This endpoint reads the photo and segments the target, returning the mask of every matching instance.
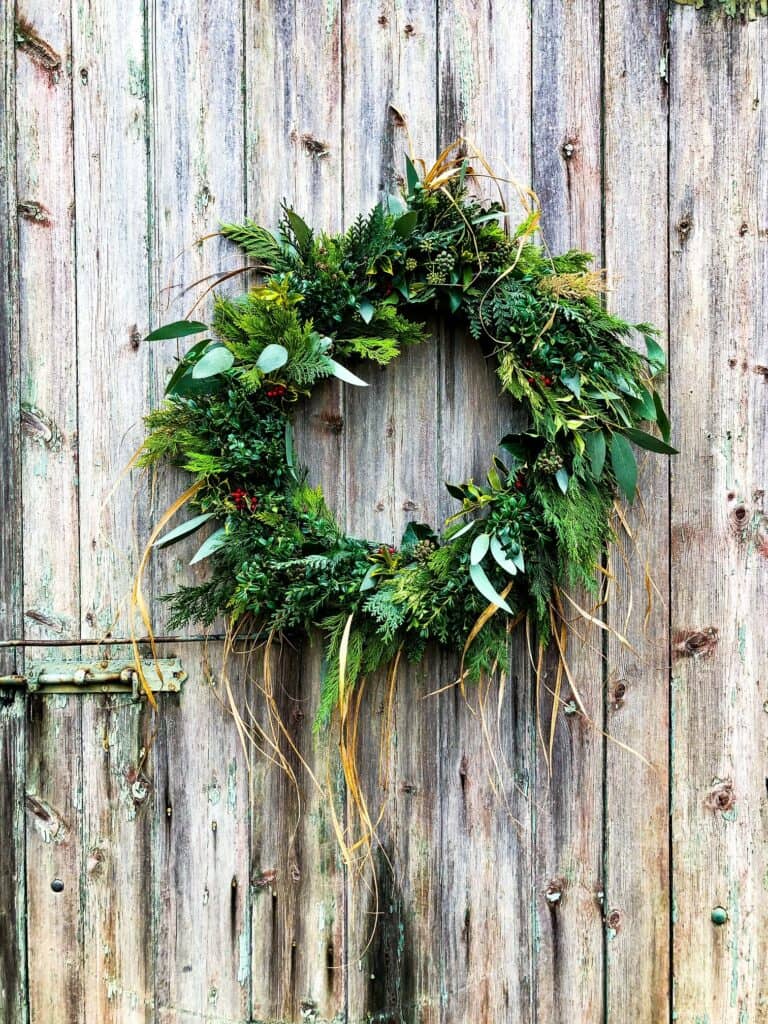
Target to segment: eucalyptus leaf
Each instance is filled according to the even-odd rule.
[[[188,564],[192,565],[208,557],[221,548],[226,542],[226,530],[222,527],[211,534],[201,546]]]
[[[500,567],[511,576],[515,576],[518,570],[516,565],[508,556],[496,535],[492,535],[490,542],[490,550],[493,557]]]
[[[576,398],[580,398],[581,390],[580,378],[578,374],[569,374],[564,369],[561,373],[560,378],[561,382],[573,393]]]
[[[345,367],[333,360],[328,358],[332,374],[344,382],[357,386],[367,387],[368,384]]]
[[[480,563],[488,552],[491,538],[488,533],[482,533],[475,538],[470,551],[470,561],[472,565],[476,565]]]
[[[257,368],[266,374],[270,373],[286,364],[289,356],[287,349],[282,345],[273,343],[265,346],[260,354],[256,363]]]
[[[374,565],[369,568],[362,580],[359,588],[361,593],[365,592],[374,588],[376,584],[375,578],[377,570],[377,566]]]
[[[512,614],[512,610],[503,597],[496,591],[481,565],[477,564],[470,565],[470,577],[474,585],[479,592],[484,597],[491,603],[501,608],[509,614]]]
[[[622,434],[614,433],[611,440],[611,463],[618,485],[630,503],[634,500],[637,480],[637,464],[629,441]]]
[[[159,549],[163,548],[177,542],[193,533],[213,517],[215,513],[204,513],[185,522],[170,531],[160,538],[154,543],[153,547]]]
[[[192,376],[197,380],[217,375],[231,368],[234,363],[234,356],[228,348],[221,344],[215,344],[209,348],[195,364],[192,370]]]
[[[358,303],[358,310],[363,321],[368,325],[371,321],[375,312],[375,306],[370,301],[363,299]]]
[[[563,494],[567,493],[569,478],[568,471],[562,466],[555,474],[555,478]]]
[[[446,537],[451,541],[453,541],[464,535],[476,526],[477,522],[478,521],[474,520],[465,524],[455,532],[446,531]]]
[[[594,477],[599,480],[602,475],[606,454],[606,444],[605,437],[602,431],[598,430],[588,433],[585,437],[585,442],[591,470]]]
[[[180,338],[200,333],[209,330],[208,325],[198,322],[185,320],[181,320],[163,326],[153,331],[145,337],[145,341],[156,341]]]

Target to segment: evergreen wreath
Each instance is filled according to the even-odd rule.
[[[484,178],[451,146],[430,170],[409,160],[403,193],[376,207],[340,235],[317,234],[287,205],[276,233],[249,221],[220,230],[249,257],[262,282],[239,298],[216,296],[210,334],[186,351],[168,382],[164,404],[147,417],[149,432],[138,460],[144,467],[166,462],[192,473],[194,484],[171,508],[153,535],[154,547],[165,547],[210,523],[216,526],[191,561],[211,560],[209,578],[170,595],[171,629],[193,621],[208,625],[223,613],[234,631],[244,628],[270,639],[321,629],[327,657],[318,722],[324,723],[357,680],[404,657],[417,662],[432,641],[461,654],[461,680],[478,678],[504,664],[510,628],[526,619],[544,644],[559,637],[566,588],[580,585],[595,594],[600,561],[612,537],[617,491],[632,502],[638,471],[633,445],[670,455],[668,419],[653,381],[666,364],[655,330],[647,324],[632,325],[604,309],[602,275],[592,269],[592,256],[576,249],[554,257],[534,241],[539,215],[532,192],[524,195],[525,218],[511,234],[501,202],[476,199],[468,186]],[[292,413],[319,380],[333,376],[352,386],[365,383],[346,366],[351,361],[388,364],[407,346],[429,341],[428,320],[438,316],[466,329],[494,363],[500,387],[520,403],[528,418],[527,429],[502,437],[484,480],[446,484],[458,507],[439,532],[427,524],[409,523],[398,547],[345,535],[318,489],[310,486],[294,455]],[[184,320],[153,331],[148,340],[176,339],[210,331],[206,324]],[[187,499],[197,514],[157,540],[164,525]],[[636,329],[645,340],[645,355],[627,344]],[[641,428],[653,422],[660,437]]]

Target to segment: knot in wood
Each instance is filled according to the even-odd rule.
[[[728,813],[735,806],[736,800],[732,779],[714,779],[712,786],[706,798],[705,805],[714,812]]]
[[[710,656],[714,650],[719,640],[719,632],[717,628],[711,626],[701,630],[688,632],[681,635],[675,645],[675,650],[678,655],[689,657]]]
[[[613,909],[606,915],[605,922],[606,927],[614,933],[618,933],[621,928],[623,920],[622,912],[618,909]]]
[[[544,893],[546,901],[552,906],[556,905],[562,900],[566,885],[564,877],[557,877],[550,881]]]

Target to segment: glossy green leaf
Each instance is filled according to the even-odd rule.
[[[463,501],[466,495],[465,487],[461,486],[446,482],[445,481],[445,486],[449,494],[458,500]]]
[[[560,378],[561,382],[574,394],[576,398],[580,398],[581,390],[580,378],[578,374],[569,374],[564,369],[561,373]]]
[[[375,306],[369,301],[364,299],[359,302],[358,309],[361,317],[366,324],[370,324],[375,312]]]
[[[273,343],[267,345],[260,354],[256,363],[257,368],[266,374],[270,373],[286,364],[289,356],[287,349],[282,345]]]
[[[361,593],[372,589],[375,587],[376,583],[375,577],[377,573],[377,566],[371,566],[366,573],[362,580],[359,588]]]
[[[285,425],[285,439],[286,461],[288,467],[292,472],[295,468],[295,459],[294,440],[293,425],[290,419],[287,419]]]
[[[213,517],[215,513],[205,513],[191,519],[183,523],[167,533],[160,538],[154,543],[153,547],[159,549],[170,545],[177,542],[193,533]]]
[[[298,246],[299,250],[303,250],[307,248],[312,238],[312,232],[310,228],[296,212],[289,208],[285,208],[285,214]]]
[[[474,585],[483,597],[491,603],[496,605],[508,613],[512,615],[512,610],[502,596],[496,591],[481,565],[477,564],[470,565],[470,577]]]
[[[234,355],[225,345],[215,344],[208,349],[205,353],[195,364],[192,370],[192,377],[197,380],[217,375],[231,368],[234,363]]]
[[[480,563],[487,553],[489,549],[490,541],[490,536],[486,533],[482,533],[475,538],[470,551],[470,561],[472,565],[476,565]]]
[[[653,396],[656,413],[656,421],[663,439],[665,442],[669,443],[670,437],[670,423],[665,411],[661,397],[655,390]]]
[[[666,366],[666,355],[664,351],[652,335],[645,335],[644,338],[649,362],[654,373],[660,373]]]
[[[569,475],[567,470],[562,466],[555,474],[555,478],[563,494],[567,492],[569,480]]]
[[[606,455],[606,443],[604,433],[598,430],[588,433],[585,437],[585,442],[591,470],[594,477],[599,480],[602,474]]]
[[[408,156],[405,157],[406,165],[406,177],[408,192],[409,194],[413,194],[416,190],[416,188],[420,181],[418,173],[415,166]]]
[[[209,536],[199,549],[191,560],[189,564],[192,565],[208,557],[221,548],[226,542],[226,530],[222,527]]]
[[[206,339],[195,344],[184,356],[178,363],[165,388],[165,394],[170,395],[176,393],[176,388],[179,382],[190,370],[195,361],[200,357],[210,343],[210,339]]]
[[[193,321],[183,320],[171,323],[157,329],[146,336],[145,341],[156,341],[180,338],[200,333],[208,330],[208,326],[202,323]]]
[[[677,454],[677,450],[672,447],[662,440],[646,432],[637,429],[629,428],[624,432],[635,444],[643,448],[657,453],[670,455]]]
[[[492,535],[490,542],[490,550],[493,557],[500,567],[511,576],[515,576],[518,570],[515,564],[508,556],[496,535]]]
[[[633,501],[635,493],[637,480],[637,464],[629,441],[621,434],[616,433],[612,436],[610,449],[611,453],[611,464],[619,486],[629,502]]]
[[[408,211],[398,218],[394,224],[394,230],[400,237],[404,239],[410,236],[416,227],[418,220],[418,215],[416,211]]]
[[[368,384],[345,367],[330,358],[328,362],[330,365],[332,374],[344,382],[357,386],[367,387]]]
[[[461,306],[462,298],[460,291],[453,289],[451,289],[448,293],[449,306],[451,313],[456,313]]]

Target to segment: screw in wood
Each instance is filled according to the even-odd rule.
[[[725,908],[721,906],[715,906],[711,913],[711,919],[714,924],[718,926],[724,925],[728,919],[728,914]]]
[[[54,893],[61,893],[64,889],[64,884],[62,880],[58,878],[54,878],[51,883],[51,888]]]

